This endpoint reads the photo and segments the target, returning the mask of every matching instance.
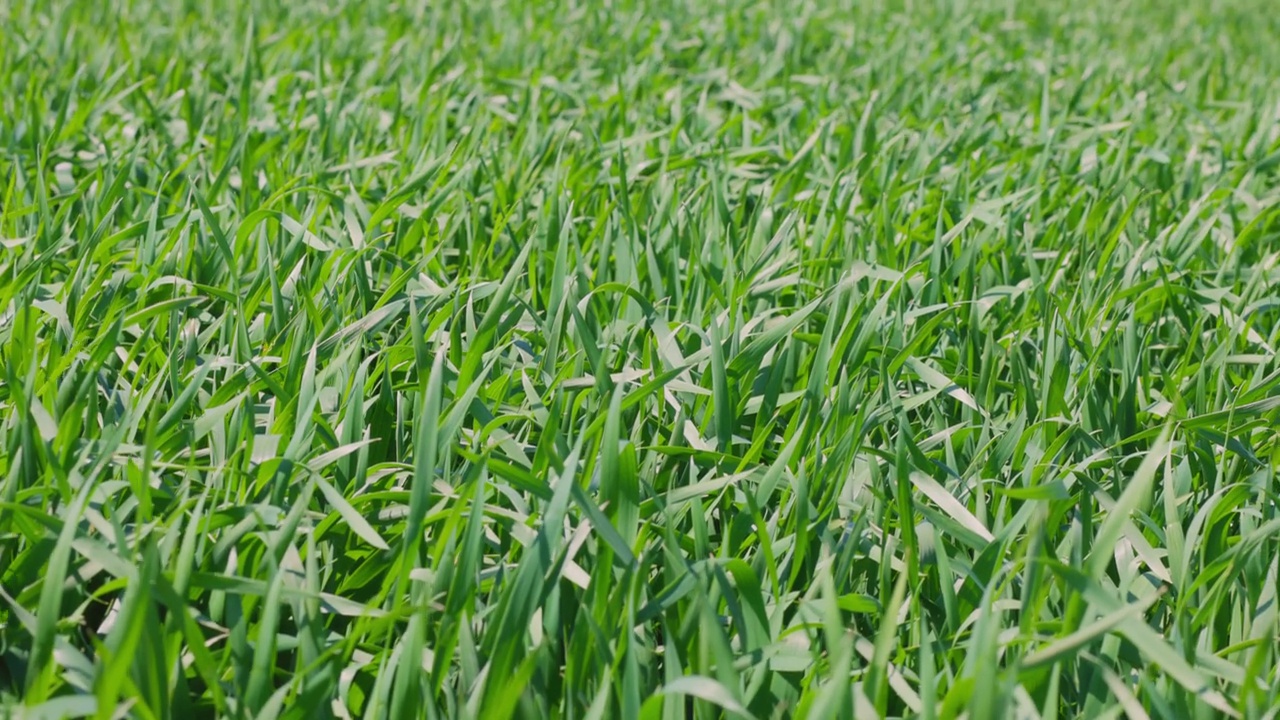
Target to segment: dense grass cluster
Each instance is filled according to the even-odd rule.
[[[1265,0],[886,1],[820,0],[474,0],[458,1],[6,0],[0,16],[0,698],[23,717],[462,718],[1274,717],[1280,705],[1280,483],[1280,45],[1280,18]]]

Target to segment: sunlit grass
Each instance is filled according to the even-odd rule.
[[[625,0],[414,2],[299,0],[295,2],[10,0],[0,11],[0,698],[23,717],[460,718],[1273,717],[1277,710],[1280,418],[1280,16],[1262,0],[1086,0],[1077,3]]]

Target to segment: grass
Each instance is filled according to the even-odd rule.
[[[1279,712],[1280,426],[1280,16],[1263,0],[902,1],[482,0],[443,3],[9,0],[0,12],[0,696],[17,717],[447,718],[988,717],[1271,718]]]

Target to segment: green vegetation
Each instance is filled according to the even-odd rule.
[[[223,0],[4,1],[0,17],[0,703],[25,717],[456,718],[1274,717],[1280,705],[1280,484],[1280,46],[1280,15],[1264,0],[1119,1],[549,0],[227,2]]]

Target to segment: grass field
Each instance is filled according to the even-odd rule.
[[[1280,360],[1280,17],[1265,0],[969,0],[559,0],[458,1],[3,0],[0,20],[0,704],[23,718],[782,718],[1273,718],[1280,712]]]

